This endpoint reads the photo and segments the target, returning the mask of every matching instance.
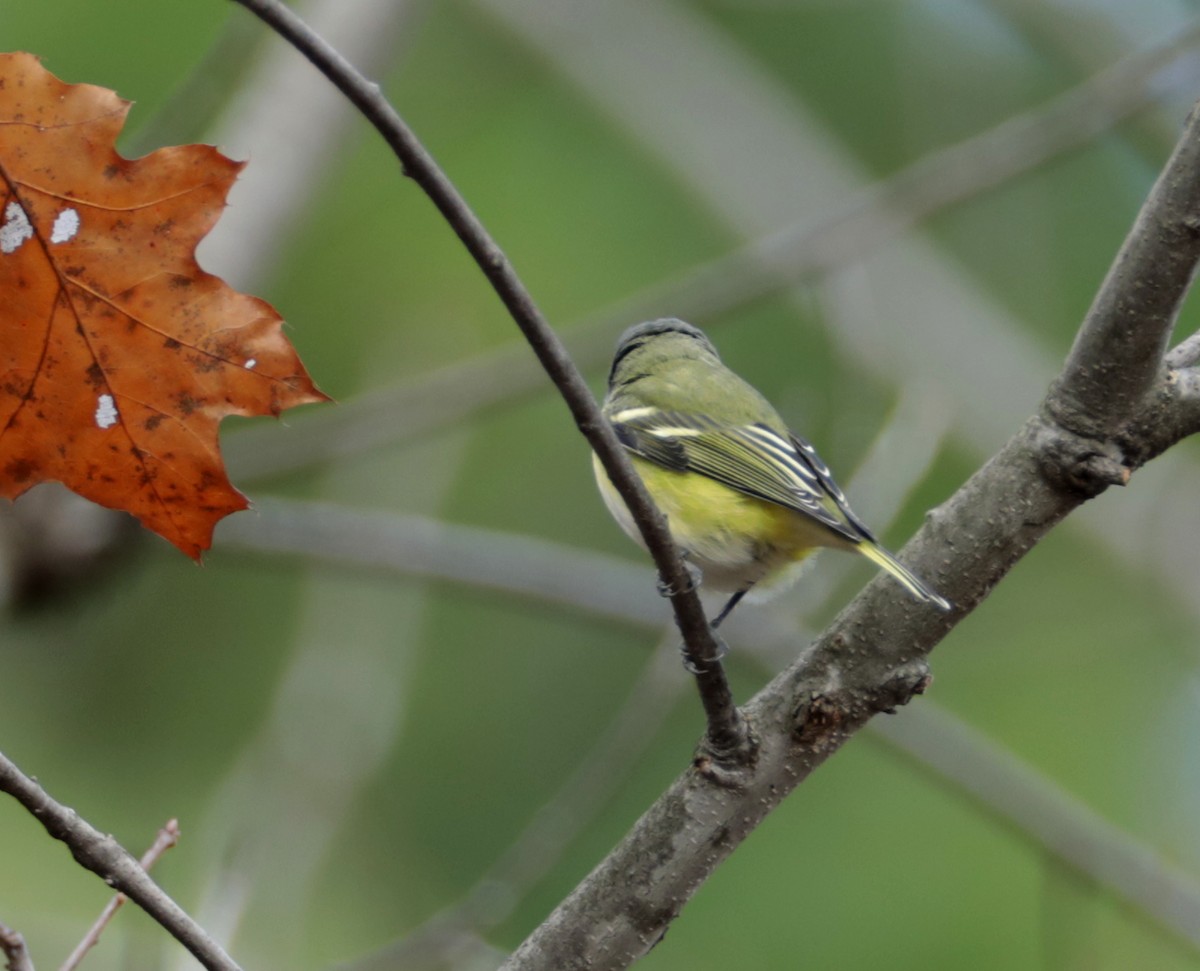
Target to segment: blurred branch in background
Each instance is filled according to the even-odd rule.
[[[519,836],[458,903],[440,912],[391,945],[342,967],[341,971],[387,971],[398,968],[415,971],[446,966],[463,941],[470,942],[501,925],[559,861],[570,843],[607,807],[614,794],[629,776],[630,767],[653,742],[671,710],[682,696],[686,681],[681,675],[676,637],[670,630],[651,655],[625,701],[590,750],[550,800],[534,813]]]
[[[435,579],[444,579],[511,594],[520,593],[572,610],[584,609],[603,616],[642,623],[663,623],[669,616],[655,592],[651,572],[615,558],[535,538],[457,525],[423,516],[348,509],[321,502],[297,502],[264,497],[251,513],[228,518],[219,525],[223,549],[299,555],[313,561],[395,571]]]
[[[1178,869],[1151,848],[1135,840],[1013,754],[961,720],[926,701],[905,711],[901,717],[877,720],[872,724],[877,734],[957,792],[965,792],[989,814],[1013,828],[1021,838],[1040,844],[1046,851],[1111,892],[1134,910],[1149,916],[1200,952],[1200,886],[1194,877]]]
[[[235,941],[244,921],[265,913],[261,924],[280,930],[254,940],[261,951],[246,958],[250,964],[303,962],[304,938],[290,932],[291,921],[315,892],[321,866],[366,787],[402,733],[411,647],[423,622],[425,595],[419,588],[382,599],[372,590],[323,575],[305,578],[303,603],[286,663],[259,729],[250,734],[217,787],[197,837],[206,852],[197,917],[224,941]],[[358,113],[315,69],[257,22],[234,9],[233,17],[266,41],[264,56],[257,60],[222,117],[214,135],[229,152],[254,158],[236,185],[230,208],[204,244],[202,259],[216,271],[260,290],[275,273],[286,247],[311,217],[318,187],[332,179],[351,153],[359,123]],[[418,0],[312,0],[301,8],[319,30],[336,39],[347,57],[374,77],[400,62],[429,5]],[[458,466],[460,449],[452,444],[423,466],[424,489],[408,491],[415,508],[433,508]],[[347,472],[334,467],[322,475],[322,491],[335,495],[347,489]],[[317,725],[308,718],[315,709],[325,714]]]
[[[1113,124],[1143,103],[1151,87],[1195,82],[1176,47],[1195,45],[1196,26],[1191,26],[1160,47],[1124,60],[1023,118],[1043,121],[1023,128],[1013,119],[984,134],[923,159],[884,182],[856,190],[823,221],[804,220],[757,236],[757,243],[634,296],[616,308],[575,327],[569,345],[594,366],[607,359],[615,332],[631,321],[671,311],[703,322],[814,274],[832,272],[833,277],[821,291],[832,331],[857,361],[888,359],[891,351],[874,349],[876,322],[891,312],[873,299],[872,292],[885,292],[861,265],[847,271],[837,260],[855,262],[927,215],[1000,184],[1009,165],[1013,176],[1038,166],[1038,154],[1068,151],[1089,125]],[[246,528],[261,548],[300,551],[317,544],[346,564],[369,559],[368,569],[413,571],[414,576],[432,575],[461,582],[587,610],[620,622],[655,624],[666,613],[650,592],[650,573],[627,563],[585,558],[564,572],[584,583],[579,589],[563,591],[559,554],[573,558],[576,551],[560,551],[550,546],[509,546],[503,533],[476,534],[429,519],[376,518],[370,513],[362,523],[348,523],[326,513],[330,506],[310,508],[312,524],[303,523],[303,512],[263,501],[256,528],[253,512],[235,518],[222,531],[222,542]],[[228,437],[231,464],[238,479],[301,468],[337,455],[351,455],[412,437],[461,420],[489,405],[543,388],[544,378],[522,346],[451,367],[400,386],[360,397],[347,405],[298,419],[287,436],[269,422]],[[237,821],[227,827],[214,825],[222,841],[211,857],[218,871],[209,887],[208,903],[228,916],[205,926],[232,933],[273,864],[268,853],[243,854],[242,848],[256,845],[275,817],[253,815],[254,797],[279,798],[278,806],[304,797],[305,785],[320,787],[332,777],[324,763],[313,777],[299,771],[307,764],[284,737],[298,711],[326,698],[311,689],[332,672],[312,663],[314,656],[334,646],[329,627],[321,635],[298,639],[296,654],[270,721],[252,742],[213,809]],[[865,462],[887,466],[897,455],[927,468],[949,423],[955,422],[962,439],[987,448],[978,431],[1005,429],[1002,417],[992,422],[960,414],[957,395],[916,379],[893,375],[903,388],[928,387],[919,394],[902,391],[893,428],[900,441],[879,439]],[[406,944],[430,943],[436,957],[445,940],[438,930],[489,918],[507,905],[519,882],[503,879],[503,895],[481,883],[465,899],[462,912],[452,909]],[[285,889],[297,902],[318,876],[315,864],[346,817],[345,809],[307,814],[286,837],[308,842],[303,879]],[[754,613],[740,623],[736,643],[761,646],[775,658],[796,653],[797,632],[777,616]],[[1169,927],[1195,903],[1195,887],[1185,885],[1183,903],[1171,901],[1174,876],[1169,866],[1153,871],[1141,875],[1115,893],[1130,901],[1157,885],[1164,892],[1165,912],[1154,918]],[[1034,373],[1050,374],[1049,356],[1020,334],[996,327],[989,336],[1011,351],[1008,357]],[[828,555],[799,596],[805,601],[822,600],[852,566],[852,561]],[[956,307],[943,309],[942,323],[970,327],[979,316],[992,323],[993,312],[976,313],[982,298],[969,294]],[[868,475],[856,487],[856,506],[867,512],[862,490],[910,488],[920,477],[899,481]],[[1179,559],[1168,555],[1147,569],[1179,587],[1179,578],[1194,576]],[[335,716],[331,747],[358,754],[363,741]],[[377,756],[399,733],[394,722],[370,728],[367,754]],[[300,621],[305,627],[337,612],[335,594],[319,608],[302,613]],[[407,631],[378,631],[379,642],[404,650]],[[1106,535],[1108,545],[1129,556],[1128,530]],[[1098,882],[1121,876],[1099,863],[1088,870]],[[942,334],[959,345],[972,345],[974,335],[953,332],[946,326]],[[453,939],[472,953],[480,942],[468,931]],[[379,766],[369,758],[354,767],[362,780]],[[292,788],[280,782],[287,772],[300,773],[301,787]],[[1019,405],[1028,387],[1000,390]],[[985,409],[1000,400],[991,388],[979,397]],[[362,699],[346,695],[339,710],[353,711]],[[289,214],[285,204],[278,211],[302,220],[303,197]],[[940,776],[955,760],[930,759]],[[1122,505],[1146,504],[1144,496],[1136,490]],[[1143,847],[1133,858],[1156,862],[1155,854]],[[969,169],[978,163],[982,179],[974,189]],[[314,557],[313,577],[332,574]],[[1092,89],[1092,99],[1071,103],[1070,98]],[[972,159],[966,148],[974,144],[985,157]],[[915,437],[904,434],[908,422],[919,425]],[[411,542],[414,557],[394,552]],[[1002,131],[1015,142],[988,141]],[[382,669],[365,664],[368,681]],[[383,724],[397,713],[385,703]],[[340,661],[353,666],[360,659],[354,654]],[[347,4],[334,4],[352,22]],[[380,678],[381,694],[394,686]],[[623,604],[620,592],[627,587],[631,599]],[[895,194],[907,181],[909,196]],[[1102,849],[1109,860],[1126,858]],[[299,181],[301,196],[313,190]],[[238,206],[254,206],[252,194]],[[1124,66],[1133,73],[1123,78],[1118,69]],[[519,575],[525,567],[533,571],[528,579]],[[280,779],[271,776],[272,767],[280,768]],[[285,221],[276,232],[290,233]],[[993,360],[985,348],[977,356]],[[910,710],[898,722],[919,714]],[[927,337],[909,337],[917,345]],[[956,408],[938,406],[954,400]],[[1001,765],[995,779],[1005,779]]]
[[[1200,120],[1193,113],[1112,264],[1063,373],[1001,449],[931,516],[902,552],[906,562],[933,579],[956,605],[958,619],[977,606],[1020,559],[1074,509],[1114,484],[1124,484],[1143,460],[1126,430],[1141,427],[1159,399],[1188,410],[1191,403],[1160,363],[1200,255],[1195,229],[1200,211]],[[734,793],[706,786],[699,773],[683,773],[614,850],[519,947],[505,968],[535,968],[635,960],[664,932],[686,899],[769,810],[876,714],[905,703],[929,682],[924,657],[945,635],[956,616],[937,621],[888,601],[877,578],[794,663],[746,705],[746,716],[762,733],[757,773]],[[888,350],[888,373],[910,380],[937,380],[935,351],[953,344],[949,334],[915,332],[910,326]],[[610,24],[589,24],[586,33],[553,43],[573,69],[589,62],[579,43],[594,44],[585,54],[602,61],[612,53]],[[1107,375],[1125,409],[1109,407],[1091,419],[1084,408],[1096,375]],[[726,100],[714,97],[711,83],[705,89],[707,112],[739,118],[736,91]],[[729,66],[701,56],[675,62],[723,78],[739,76]],[[626,86],[647,80],[613,72],[604,93],[611,99]],[[652,44],[665,24],[643,24],[644,33],[625,23],[628,35]],[[904,284],[924,283],[920,260],[901,266]],[[745,219],[768,218],[765,199],[742,199],[753,207]],[[979,383],[978,368],[964,368],[948,380]],[[771,154],[771,143],[748,137],[732,141]],[[829,162],[818,139],[811,147],[813,167]],[[645,97],[634,108],[637,125],[647,129]],[[748,195],[764,188],[742,172]],[[769,98],[749,99],[753,119]],[[1199,430],[1194,424],[1173,426],[1181,437]],[[630,899],[629,874],[635,874],[636,917]],[[687,87],[687,78],[670,77],[665,86]],[[1144,359],[1158,353],[1160,367],[1146,369]],[[674,155],[693,161],[685,146],[674,145]],[[979,361],[982,344],[970,347],[971,360]],[[699,182],[707,174],[702,163],[694,172]],[[654,855],[667,852],[671,866]],[[736,200],[721,200],[728,211]]]
[[[1183,89],[1200,78],[1200,65],[1189,63],[1182,72],[1180,61],[1200,44],[1200,21],[1153,47],[1127,57],[1038,108],[921,159],[887,179],[857,191],[831,215],[816,222],[807,214],[785,229],[764,236],[731,253],[619,301],[615,306],[565,329],[564,341],[583,370],[593,370],[607,362],[617,333],[631,322],[667,314],[701,322],[713,321],[753,301],[857,259],[939,211],[961,203],[1035,169],[1057,156],[1081,147],[1162,96],[1165,75],[1172,88]],[[497,403],[544,390],[544,376],[523,346],[511,346],[361,396],[337,408],[308,413],[293,419],[293,433],[285,438],[266,424],[238,431],[226,441],[227,458],[239,479],[264,478],[393,444],[457,423]]]
[[[659,588],[670,601],[683,642],[682,648],[706,717],[706,742],[714,769],[741,771],[753,762],[753,741],[736,705],[721,660],[724,650],[706,617],[693,582],[660,510],[656,507],[575,364],[501,248],[421,142],[379,90],[318,33],[279,0],[233,0],[260,18],[310,60],[374,127],[400,161],[404,173],[418,185],[457,236],[519,329],[624,503],[656,565],[660,581]]]
[[[1093,71],[1097,64],[1111,61],[1127,49],[1134,38],[1154,34],[1156,25],[1163,23],[1162,8],[1153,12],[1147,7],[1119,6],[1107,9],[1080,7],[1073,9],[1071,4],[1044,3],[1028,0],[986,0],[984,5],[997,20],[1019,35],[1024,43],[1060,72],[1075,73]],[[1131,127],[1134,140],[1156,145],[1173,139],[1178,126],[1178,119],[1159,113],[1152,113],[1135,119]]]
[[[34,967],[23,937],[20,933],[0,922],[0,952],[6,959],[5,971],[34,971]]]
[[[216,39],[210,44],[203,57],[171,93],[166,102],[148,119],[141,121],[122,146],[122,153],[130,157],[138,157],[164,146],[193,142],[202,138],[247,81],[247,77],[261,57],[265,39],[245,18],[227,17]]]
[[[311,212],[314,190],[343,163],[358,140],[361,122],[357,109],[314,68],[281,39],[267,31],[266,50],[222,114],[215,135],[220,146],[234,157],[253,157],[254,164],[244,170],[231,192],[227,212],[199,248],[199,260],[213,272],[240,287],[262,287],[275,271],[286,250],[280,242],[294,238]],[[404,55],[404,46],[414,35],[427,4],[423,0],[312,0],[300,8],[315,28],[365,73],[375,77],[394,67]],[[235,17],[254,29],[253,19]]]
[[[325,562],[454,582],[586,611],[640,626],[661,625],[664,613],[650,590],[648,569],[549,542],[408,516],[343,509],[320,503],[274,500],[261,502],[256,513],[235,516],[221,524],[221,549],[302,556],[313,563]],[[926,700],[895,718],[872,722],[870,727],[956,791],[965,792],[1015,828],[1022,838],[1044,848],[1158,923],[1200,948],[1200,883],[1167,865],[1154,851],[1106,821],[1036,770]],[[399,954],[413,957],[464,931],[484,931],[499,920],[481,919],[496,903],[487,896],[497,872],[504,874],[520,854],[514,852],[474,889],[464,902],[419,931],[354,968],[372,971]],[[645,693],[682,680],[675,660],[664,669],[654,659],[597,751],[607,752],[599,764],[619,764],[623,736],[637,723],[639,706],[646,705]],[[796,654],[796,633],[757,612],[738,618],[736,649],[773,662]],[[570,805],[589,805],[578,797],[604,778],[589,771],[590,758],[557,797]],[[525,889],[541,875],[545,862],[541,857],[533,874],[500,879],[514,890]],[[537,838],[536,819],[513,850]]]
[[[453,524],[427,517],[347,509],[328,503],[299,503],[264,497],[249,511],[223,521],[218,527],[219,542],[213,556],[242,549],[260,553],[300,555],[318,562],[339,562],[356,567],[392,571],[526,596],[573,611],[584,610],[607,618],[652,625],[668,618],[661,598],[655,595],[649,570],[632,562],[536,538]],[[904,392],[888,424],[876,438],[850,485],[857,506],[870,510],[874,522],[887,522],[902,505],[903,497],[920,483],[941,446],[950,413],[929,400],[920,389]],[[793,616],[815,610],[857,565],[854,559],[829,556],[789,601],[788,618],[759,611],[746,613],[730,620],[731,629],[755,631],[758,642],[776,644],[793,657],[800,635]],[[889,475],[871,474],[886,467]]]

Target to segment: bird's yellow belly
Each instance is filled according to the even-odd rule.
[[[666,517],[673,538],[690,562],[702,570],[704,585],[708,589],[739,590],[777,575],[821,546],[843,546],[831,531],[797,511],[740,493],[700,474],[671,471],[631,455],[632,462],[657,505]],[[592,456],[596,477],[607,507],[626,533],[641,544],[641,537],[624,504],[596,457]]]

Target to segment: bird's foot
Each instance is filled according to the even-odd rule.
[[[701,571],[695,565],[684,559],[683,563],[688,576],[688,583],[679,589],[672,583],[659,576],[657,580],[657,590],[661,597],[670,598],[679,593],[691,592],[699,588],[701,584]]]
[[[701,660],[694,657],[690,651],[686,643],[680,645],[680,651],[685,669],[691,674],[696,675],[706,674],[721,662],[728,653],[729,649],[725,641],[718,635],[714,628],[712,635],[717,648],[717,653],[711,659]]]

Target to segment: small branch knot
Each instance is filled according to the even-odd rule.
[[[1112,486],[1126,486],[1132,474],[1130,464],[1117,442],[1101,440],[1076,433],[1058,422],[1046,421],[1035,439],[1039,453],[1039,463],[1044,476],[1057,487],[1078,495],[1093,498]]]
[[[735,709],[738,731],[729,737],[715,738],[707,732],[699,744],[693,760],[693,769],[709,781],[725,789],[742,789],[748,784],[757,765],[760,745],[758,737],[751,722],[740,709]]]
[[[1180,227],[1193,237],[1200,236],[1200,215],[1193,213],[1189,213],[1180,220]]]
[[[794,711],[792,735],[795,741],[817,751],[829,744],[832,748],[835,744],[834,737],[845,720],[847,715],[845,708],[835,697],[814,692],[808,699],[800,704]]]
[[[1092,494],[1097,494],[1110,486],[1126,486],[1130,479],[1131,471],[1124,461],[1102,453],[1090,453],[1079,457],[1075,465],[1067,471],[1071,479],[1079,488]]]
[[[926,661],[922,659],[905,665],[897,670],[874,694],[871,700],[871,706],[875,712],[891,714],[895,714],[898,708],[909,703],[915,695],[923,694],[932,683],[933,678]]]

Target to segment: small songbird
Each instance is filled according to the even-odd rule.
[[[686,561],[699,569],[705,588],[734,592],[712,623],[716,628],[756,583],[769,584],[794,571],[788,570],[819,547],[858,551],[888,572],[916,599],[948,611],[952,605],[885,550],[851,508],[831,473],[808,442],[790,432],[776,411],[759,392],[723,365],[712,343],[699,328],[677,319],[660,319],[632,326],[620,337],[611,367],[603,411],[656,504],[666,518],[672,536]],[[627,534],[641,544],[641,535],[599,461],[593,456],[596,478],[607,507]]]

